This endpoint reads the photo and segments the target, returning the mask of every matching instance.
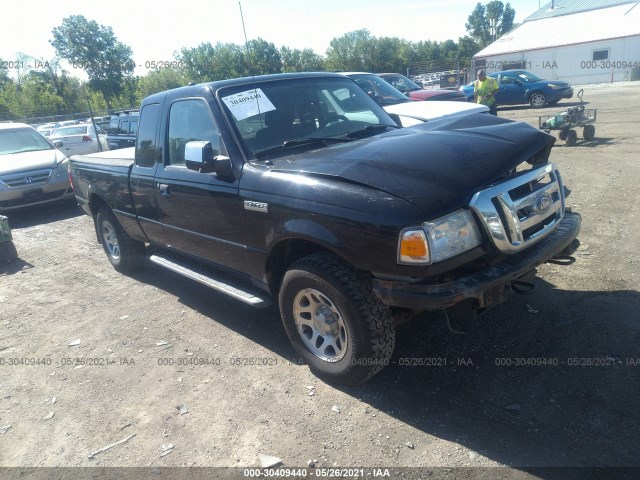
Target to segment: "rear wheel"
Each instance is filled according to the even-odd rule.
[[[546,98],[544,94],[540,92],[534,92],[530,97],[529,102],[532,108],[540,108],[544,106],[547,102]]]
[[[140,266],[144,257],[144,243],[134,240],[126,234],[117,220],[109,207],[104,206],[100,208],[96,217],[96,226],[101,243],[109,261],[116,270],[123,273],[134,270]]]
[[[567,130],[561,130],[558,135],[559,139],[565,141],[567,137]]]
[[[583,138],[588,141],[592,140],[595,136],[595,126],[593,125],[585,125],[583,129]]]
[[[574,146],[577,142],[577,134],[575,130],[570,130],[567,132],[566,145],[570,146]]]
[[[351,385],[361,383],[372,377],[388,364],[395,345],[395,331],[390,309],[375,296],[369,276],[350,267],[334,256],[326,253],[317,253],[302,258],[293,263],[283,278],[279,296],[280,309],[284,326],[295,349],[308,365],[314,374],[330,382]]]

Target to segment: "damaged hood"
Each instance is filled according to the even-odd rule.
[[[368,186],[386,192],[410,202],[423,211],[427,218],[433,218],[467,205],[475,192],[507,175],[518,165],[534,157],[543,162],[547,159],[555,138],[523,122],[515,122],[485,114],[470,114],[464,116],[436,121],[401,129],[349,143],[332,145],[328,147],[273,159],[272,171],[327,177]]]

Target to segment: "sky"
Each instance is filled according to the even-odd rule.
[[[44,60],[54,58],[55,52],[49,43],[53,28],[62,24],[63,18],[73,15],[81,15],[102,25],[111,27],[117,39],[132,48],[137,74],[145,74],[144,64],[152,61],[161,62],[174,60],[174,53],[184,47],[194,47],[204,42],[245,44],[240,9],[241,5],[248,40],[261,38],[278,46],[302,49],[309,48],[324,56],[332,39],[358,29],[367,29],[375,37],[397,37],[414,42],[430,40],[435,41],[456,40],[466,34],[464,25],[478,0],[248,0],[192,0],[186,1],[164,0],[122,0],[96,1],[58,0],[53,3],[42,0],[19,0],[10,2],[0,33],[0,58],[6,62],[15,59],[18,52]],[[516,11],[516,22],[521,21],[547,2],[538,0],[510,0],[510,4]]]

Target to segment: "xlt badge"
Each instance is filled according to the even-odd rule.
[[[244,203],[244,208],[247,210],[251,210],[266,213],[268,213],[268,204],[263,202],[259,202],[247,200],[245,200]]]

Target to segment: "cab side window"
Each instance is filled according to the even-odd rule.
[[[119,135],[124,135],[128,134],[129,124],[129,120],[124,120],[120,121],[119,126],[117,133]]]
[[[185,148],[187,143],[191,141],[210,141],[213,149],[214,156],[219,154],[219,131],[213,119],[208,104],[202,99],[187,99],[174,102],[171,107],[169,117],[168,142],[168,165],[185,165]]]

